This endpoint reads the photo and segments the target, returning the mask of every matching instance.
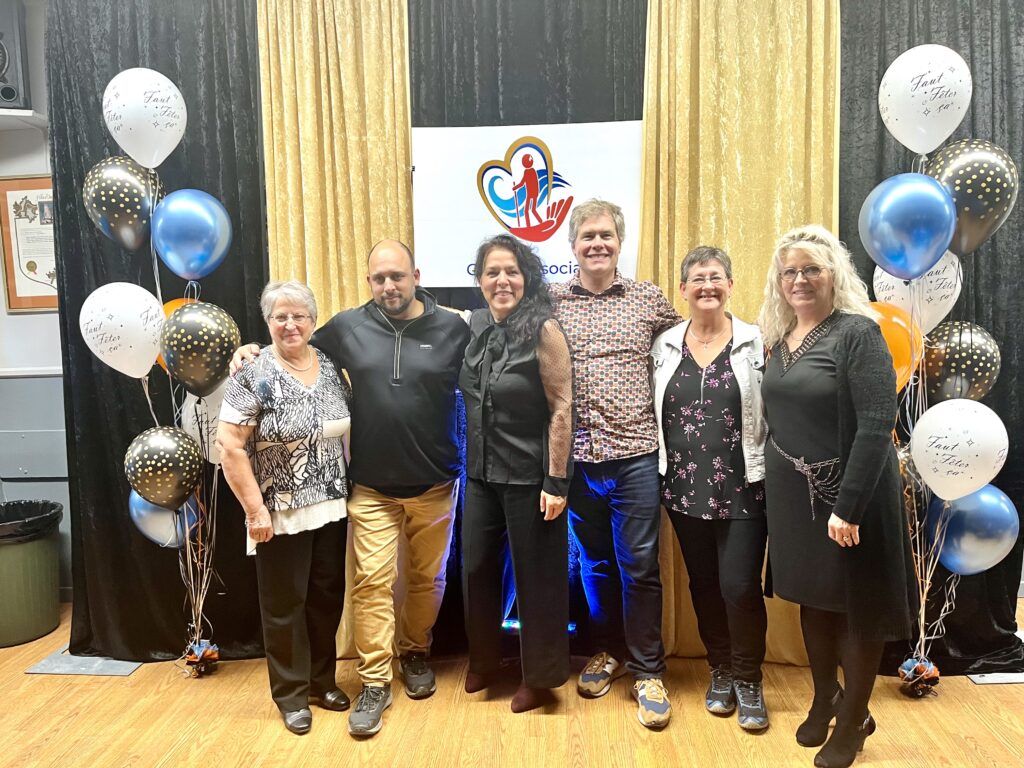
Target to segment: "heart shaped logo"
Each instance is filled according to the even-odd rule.
[[[501,160],[490,160],[481,165],[477,179],[480,197],[490,213],[501,226],[514,236],[530,242],[542,242],[551,238],[564,222],[572,204],[571,185],[554,170],[551,152],[544,141],[534,136],[524,136],[512,143]]]

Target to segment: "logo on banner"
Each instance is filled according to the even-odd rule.
[[[554,170],[551,153],[546,143],[537,137],[525,136],[510,144],[503,161],[489,160],[480,167],[477,177],[479,194],[484,204],[496,221],[513,235],[527,241],[539,243],[548,240],[562,225],[572,205],[571,185]]]

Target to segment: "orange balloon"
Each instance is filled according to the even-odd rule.
[[[163,307],[165,318],[169,318],[174,311],[187,304],[196,302],[196,299],[179,298],[181,299],[174,299],[165,303]],[[167,370],[165,362],[161,353],[157,358],[157,362],[165,371]]]
[[[921,363],[924,355],[924,339],[919,326],[914,322],[906,311],[889,303],[873,302],[869,305],[879,314],[877,320],[892,358],[897,378],[897,391],[902,390],[910,380],[913,373]]]

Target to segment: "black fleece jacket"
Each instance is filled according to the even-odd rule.
[[[455,389],[469,335],[468,325],[459,314],[439,307],[431,294],[418,288],[416,294],[426,311],[399,331],[373,302],[337,314],[314,334],[310,342],[330,357],[337,368],[347,370],[353,389],[350,476],[355,483],[378,489],[435,485],[458,476],[459,462]]]

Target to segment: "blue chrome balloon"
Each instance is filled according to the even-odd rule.
[[[212,273],[225,258],[232,241],[232,227],[230,217],[221,202],[207,193],[197,189],[183,189],[170,193],[156,208],[152,217],[152,241],[161,259],[172,272],[186,280],[198,280]]]
[[[891,275],[906,280],[915,279],[926,273],[940,260],[950,243],[956,228],[956,210],[952,198],[939,182],[925,174],[907,173],[891,177],[876,186],[864,201],[859,216],[859,232],[862,243],[876,264]]]
[[[993,485],[986,485],[978,491],[950,502],[949,520],[939,557],[941,564],[950,571],[962,575],[972,575],[985,571],[1003,560],[1013,547],[1018,537],[1020,524],[1016,508],[1006,495]],[[934,543],[937,524],[942,513],[944,500],[934,497],[929,507],[927,526],[928,540]]]
[[[129,494],[129,511],[131,519],[139,531],[149,540],[163,547],[178,548],[184,545],[186,535],[194,536],[198,529],[198,507],[194,495],[177,511],[158,506],[146,500],[134,490]]]

